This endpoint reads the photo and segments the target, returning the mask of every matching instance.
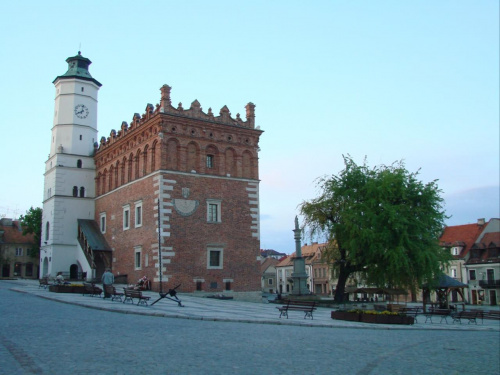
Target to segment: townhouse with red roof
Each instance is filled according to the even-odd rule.
[[[498,249],[500,242],[500,219],[495,218],[487,222],[483,219],[479,219],[477,223],[445,227],[440,238],[441,245],[449,249],[453,258],[447,270],[449,276],[469,286],[465,292],[466,303],[495,305],[499,303],[500,291],[500,262]],[[451,302],[458,302],[458,297],[456,291],[451,293]]]

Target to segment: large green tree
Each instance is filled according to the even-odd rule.
[[[339,302],[343,301],[346,282],[351,275],[360,273],[367,284],[396,288],[414,289],[424,282],[431,280],[441,272],[441,268],[450,258],[450,254],[439,246],[438,239],[443,227],[446,216],[442,204],[441,192],[436,181],[425,184],[418,180],[419,172],[411,173],[407,171],[403,162],[397,162],[389,166],[368,167],[365,160],[362,166],[357,164],[348,155],[344,160],[345,168],[337,175],[320,179],[318,183],[321,192],[318,198],[303,202],[300,206],[300,210],[305,220],[304,227],[313,235],[322,233],[328,237],[329,244],[326,256],[331,262],[335,276],[339,278],[334,299]]]
[[[33,234],[35,242],[33,247],[31,250],[30,256],[35,257],[35,258],[39,257],[41,244],[42,217],[42,208],[35,208],[31,207],[26,213],[26,215],[21,215],[20,219],[23,230],[23,235]]]

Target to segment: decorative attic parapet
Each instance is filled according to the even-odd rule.
[[[171,104],[171,96],[170,98],[171,87],[167,85],[164,85],[160,88],[161,96],[159,112],[181,116],[230,125],[255,129],[255,104],[250,102],[245,106],[246,112],[246,121],[242,120],[239,113],[237,114],[235,119],[231,117],[231,113],[226,105],[222,107],[219,113],[220,115],[215,117],[212,112],[212,108],[209,108],[207,113],[204,113],[198,100],[193,101],[189,109],[184,109],[181,102],[176,109]]]
[[[172,114],[172,115],[202,120],[222,124],[246,128],[255,129],[255,104],[250,102],[245,106],[246,112],[246,121],[242,120],[239,113],[236,114],[236,118],[232,118],[229,108],[225,105],[220,109],[219,116],[215,116],[211,108],[208,109],[207,113],[203,112],[201,105],[198,100],[194,100],[191,104],[189,109],[184,109],[181,102],[176,109],[172,106],[170,97],[171,87],[167,85],[164,85],[160,88],[161,94],[160,104],[154,106],[150,103],[146,104],[145,112],[142,116],[138,113],[134,113],[132,120],[129,124],[123,120],[118,131],[112,129],[108,138],[101,137],[99,144],[95,144],[96,151],[117,141],[122,137],[138,128],[144,123],[153,117],[160,113]]]

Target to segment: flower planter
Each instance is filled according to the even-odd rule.
[[[52,285],[48,287],[50,292],[61,293],[77,293],[82,294],[84,290],[83,286],[76,286],[56,285]]]
[[[331,311],[331,318],[338,320],[351,321],[376,324],[400,324],[409,325],[414,324],[414,318],[412,317],[399,315],[377,314],[364,314],[355,312],[335,311]]]
[[[361,314],[352,312],[340,311],[332,311],[331,313],[331,317],[332,319],[348,321],[352,321],[359,322]]]
[[[360,318],[361,322],[377,324],[400,324],[409,325],[414,324],[414,319],[413,317],[397,315],[375,314],[362,314]]]

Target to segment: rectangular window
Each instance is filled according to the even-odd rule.
[[[214,156],[212,155],[207,155],[206,158],[206,168],[208,169],[212,169],[214,166]]]
[[[273,285],[273,280],[274,279],[270,278],[268,280],[268,285]]]
[[[457,270],[456,268],[452,268],[451,271],[451,276],[452,278],[456,278],[457,276]]]
[[[16,251],[15,256],[23,256],[23,249],[21,248],[16,248]]]
[[[128,230],[130,226],[130,206],[128,205],[124,206],[123,207],[123,230]]]
[[[106,231],[106,213],[101,213],[100,216],[100,227],[101,233],[105,233]]]
[[[217,205],[215,204],[209,204],[208,211],[208,221],[213,222],[217,222],[218,220],[217,209]]]
[[[487,279],[489,282],[493,282],[495,280],[494,275],[494,269],[487,269]]]
[[[134,253],[135,265],[135,270],[140,270],[142,267],[141,261],[142,249],[141,247],[136,247]]]
[[[207,199],[207,221],[211,223],[220,223],[221,221],[221,200]]]
[[[223,250],[221,249],[208,249],[207,254],[207,259],[208,269],[222,269],[223,267]]]
[[[135,202],[135,227],[141,227],[142,225],[142,201],[137,201],[139,202]]]
[[[230,291],[231,289],[231,283],[230,281],[226,281],[225,284],[225,289],[226,291]]]
[[[469,280],[476,280],[476,271],[474,270],[469,270]]]

